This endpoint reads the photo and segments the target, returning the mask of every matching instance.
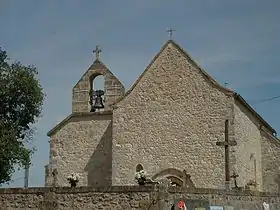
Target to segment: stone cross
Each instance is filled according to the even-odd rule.
[[[95,49],[94,51],[93,49],[93,53],[96,55],[96,59],[99,59],[100,57],[100,53],[102,52],[100,47],[99,46],[98,44]]]
[[[231,177],[232,178],[234,179],[234,183],[236,190],[238,188],[237,183],[237,179],[235,179],[239,177],[239,175],[234,172]]]
[[[168,32],[168,36],[169,36],[171,40],[172,38],[173,31],[177,31],[175,30],[170,28],[166,30]]]
[[[52,172],[53,180],[53,184],[52,182],[53,187],[56,187],[58,179],[57,181],[58,176],[57,178],[58,172],[56,168],[55,169],[54,168]]]
[[[236,141],[229,141],[228,126],[229,128],[229,120],[226,120],[225,123],[225,141],[221,142],[216,142],[216,145],[219,146],[223,146],[225,149],[225,179],[227,183],[230,181],[230,177],[229,160],[229,147],[231,146],[235,146],[237,145]]]

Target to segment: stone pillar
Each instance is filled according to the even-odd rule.
[[[57,187],[58,178],[57,175],[58,177],[58,172],[56,168],[52,170],[53,181],[52,185],[53,187]]]
[[[58,209],[58,203],[56,202],[57,198],[56,200],[56,194],[53,192],[48,192],[44,194],[44,201],[40,202],[40,209],[43,210],[54,210]]]
[[[168,188],[170,185],[170,180],[166,179],[166,180],[161,182],[157,187],[156,193],[154,197],[154,204],[155,202],[154,209],[157,210],[167,210],[171,209],[172,204],[170,202],[168,190]]]
[[[48,187],[51,185],[51,180],[50,182],[51,178],[51,174],[50,165],[49,164],[45,166],[45,186]]]

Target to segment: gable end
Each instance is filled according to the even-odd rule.
[[[170,40],[165,43],[161,49],[152,60],[143,72],[138,78],[128,91],[121,97],[112,104],[112,108],[116,109],[117,108],[118,108],[117,104],[124,99],[131,93],[153,64],[162,53],[166,47],[170,44],[171,44],[182,53],[188,61],[194,65],[211,84],[218,89],[224,93],[232,96],[237,100],[253,114],[253,116],[257,118],[263,126],[265,126],[268,130],[270,132],[273,134],[276,134],[276,132],[259,114],[246,102],[244,98],[234,91],[230,89],[226,88],[221,85],[212,77],[201,67],[199,65],[188,53],[175,42],[172,40]]]
[[[160,50],[148,65],[143,72],[138,78],[128,91],[124,94],[125,95],[117,100],[112,104],[113,108],[117,108],[117,104],[129,95],[138,84],[145,75],[146,73],[157,59],[162,53],[169,44],[171,44],[182,53],[185,57],[187,59],[197,68],[199,69],[199,70],[205,78],[209,81],[217,88],[223,92],[230,95],[234,93],[235,92],[231,90],[222,86],[217,82],[204,70],[194,61],[189,54],[180,47],[177,43],[172,40],[168,40],[163,46]]]
[[[94,119],[95,118],[99,116],[110,115],[112,115],[112,111],[110,110],[106,110],[108,111],[96,112],[75,112],[71,114],[59,123],[52,129],[46,135],[50,137],[58,131],[65,125],[69,122],[73,120],[75,118],[81,117],[85,118],[86,117],[90,117]]]

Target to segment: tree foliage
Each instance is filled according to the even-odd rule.
[[[5,51],[0,48],[0,184],[1,184],[11,181],[11,176],[15,169],[16,165],[22,167],[30,164],[30,161],[32,150],[27,148],[25,143],[31,140],[33,136],[32,129],[32,125],[41,114],[44,97],[43,90],[37,77],[38,73],[35,67],[31,66],[23,66],[20,62],[8,63],[9,60]]]

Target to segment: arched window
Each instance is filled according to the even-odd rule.
[[[171,185],[181,187],[183,186],[183,180],[182,180],[179,178],[175,176],[166,176],[168,177],[165,177],[171,181]]]
[[[143,170],[143,166],[140,164],[139,163],[136,167],[136,172],[138,172],[142,170]]]
[[[172,185],[179,186],[192,187],[196,187],[191,179],[189,174],[187,174],[185,170],[183,171],[177,170],[179,169],[172,168],[168,168],[156,174],[152,177],[152,180],[156,181],[162,179],[162,178],[166,178],[170,180],[172,184]]]
[[[98,75],[96,76],[91,78],[92,82],[91,80],[91,89],[94,90],[101,90],[105,91],[105,79],[103,75]]]

